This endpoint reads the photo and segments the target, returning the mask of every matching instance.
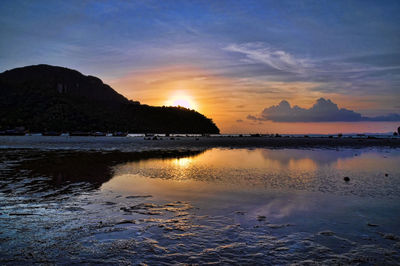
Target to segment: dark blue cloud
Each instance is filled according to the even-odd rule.
[[[276,122],[336,122],[343,121],[341,122],[364,121],[400,121],[400,114],[390,114],[385,116],[369,117],[362,116],[361,114],[354,111],[339,107],[329,99],[319,98],[312,107],[308,109],[302,108],[296,105],[292,107],[286,100],[282,100],[278,105],[269,107],[264,109],[259,117],[248,115],[247,119],[255,121],[263,121],[270,120]]]

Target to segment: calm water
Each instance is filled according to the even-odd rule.
[[[311,150],[293,149],[215,149],[140,152],[142,153],[23,150],[2,149],[0,168],[0,263],[16,264],[34,262],[43,263],[136,264],[217,263],[262,264],[266,265],[289,264],[308,264],[315,262],[326,264],[400,264],[400,149],[315,149]],[[348,183],[343,180],[346,175],[351,179]]]

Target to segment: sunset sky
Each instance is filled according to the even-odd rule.
[[[36,64],[50,64],[76,69],[84,74],[97,76],[127,98],[151,105],[183,105],[194,109],[213,119],[223,133],[259,132],[264,133],[302,133],[391,132],[400,125],[400,1],[143,1],[40,1],[5,0],[0,2],[0,72],[17,67]]]

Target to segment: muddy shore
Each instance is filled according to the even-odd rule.
[[[319,148],[327,147],[331,148],[340,147],[356,148],[371,147],[377,147],[400,148],[400,138],[351,138],[305,137],[230,137],[226,136],[210,137],[156,137],[158,139],[138,137],[123,137],[119,138],[107,137],[73,137],[59,136],[55,137],[35,136],[0,136],[0,149],[51,149],[78,150],[109,150],[132,151],[139,151],[161,149],[197,149],[217,147],[230,148],[254,148],[258,147],[267,148]]]

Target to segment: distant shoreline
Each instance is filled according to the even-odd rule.
[[[344,137],[340,138],[316,137],[251,137],[247,136],[241,137],[222,136],[210,137],[206,136],[168,137],[106,137],[50,136],[0,136],[0,149],[27,149],[50,150],[67,150],[90,151],[118,151],[125,152],[153,150],[194,150],[214,148],[307,148],[354,148],[377,147],[400,148],[400,137],[374,138],[356,138]]]

